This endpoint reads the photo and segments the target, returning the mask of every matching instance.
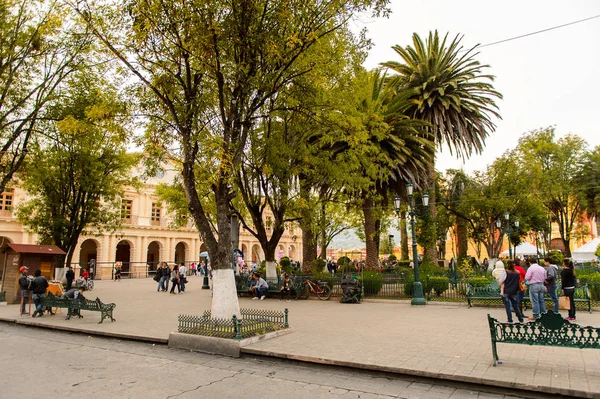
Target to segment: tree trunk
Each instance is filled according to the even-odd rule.
[[[570,242],[570,238],[564,238],[562,239],[565,250],[565,256],[566,258],[570,258],[572,254],[571,255]]]
[[[409,260],[410,257],[408,245],[408,223],[406,222],[406,218],[402,217],[400,220],[401,247],[401,259],[404,260]]]
[[[314,222],[311,208],[310,207],[311,200],[310,195],[310,187],[307,187],[307,183],[301,175],[300,178],[300,196],[304,205],[301,209],[300,213],[302,218],[299,222],[302,233],[303,242],[302,253],[302,272],[308,274],[313,273],[314,267],[314,262],[317,258],[318,237],[316,236],[313,228],[314,226]]]
[[[320,210],[319,237],[319,241],[320,251],[319,256],[322,260],[327,258],[327,245],[328,245],[327,241],[326,220],[326,204],[322,200]]]
[[[435,235],[437,231],[436,226],[436,215],[437,217],[436,205],[435,178],[436,180],[435,162],[433,162],[428,166],[427,175],[428,185],[429,203],[428,207],[429,217],[428,223],[433,224],[426,231],[432,231]],[[432,242],[428,246],[424,248],[424,255],[425,259],[430,261],[437,265],[438,255],[436,245],[437,240],[433,239],[434,240],[426,240],[426,242]]]
[[[457,250],[459,259],[465,259],[468,254],[468,240],[467,225],[467,221],[463,218],[457,217],[456,225],[457,227],[456,232],[457,230]]]
[[[378,250],[376,240],[376,222],[373,215],[373,202],[371,198],[365,198],[362,205],[364,220],[364,228],[366,248],[366,260],[365,267],[366,269],[375,270],[379,268],[378,255]]]

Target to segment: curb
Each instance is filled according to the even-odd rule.
[[[0,322],[4,322],[39,328],[44,328],[52,330],[83,334],[93,336],[135,341],[162,344],[168,344],[168,339],[164,338],[160,338],[112,332],[103,332],[92,330],[62,326],[58,326],[41,323],[30,320],[22,320],[0,317]]]
[[[600,398],[600,394],[592,392],[588,392],[574,389],[558,388],[521,383],[500,381],[490,379],[448,374],[394,367],[376,365],[314,357],[275,352],[244,347],[241,350],[242,354],[286,359],[308,363],[327,365],[382,372],[394,374],[408,375],[433,379],[476,384],[534,392],[585,398]]]

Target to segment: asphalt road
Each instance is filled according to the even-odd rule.
[[[236,359],[170,349],[165,346],[103,338],[0,323],[0,399],[35,398],[204,398],[311,398],[371,399],[388,398],[518,398],[520,394],[505,390],[362,371],[262,358],[247,357]]]

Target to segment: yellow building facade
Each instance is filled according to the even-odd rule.
[[[157,185],[174,181],[177,171],[170,170],[147,180],[138,189],[126,188],[121,195],[123,222],[122,228],[114,234],[105,233],[94,236],[82,236],[79,240],[73,256],[72,262],[77,270],[79,264],[86,265],[92,260],[96,263],[95,277],[101,279],[112,278],[115,262],[123,262],[122,272],[124,277],[139,278],[146,277],[156,266],[157,262],[198,262],[206,249],[193,223],[189,222],[184,227],[176,227],[173,215],[165,205],[161,203],[155,193]],[[38,244],[38,236],[27,231],[15,215],[19,204],[27,200],[28,193],[16,186],[6,190],[0,197],[0,247],[6,243],[29,244]],[[276,255],[276,259],[287,256],[294,260],[300,260],[302,249],[301,235],[297,227],[289,225],[280,241]],[[244,261],[247,263],[264,261],[264,254],[257,239],[241,227],[239,241],[239,248],[245,255]],[[267,220],[271,217],[267,214]]]

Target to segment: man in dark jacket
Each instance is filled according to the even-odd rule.
[[[68,271],[67,271],[65,276],[67,280],[67,285],[66,289],[67,291],[71,289],[73,281],[75,277],[74,270],[73,272],[72,266],[69,266]]]
[[[19,270],[21,274],[18,280],[22,300],[21,301],[21,315],[27,313],[26,309],[26,305],[30,299],[31,293],[29,285],[28,270],[29,270],[27,266],[22,266]]]
[[[36,309],[32,316],[33,317],[37,316],[42,317],[43,313],[42,306],[42,300],[46,295],[46,290],[49,285],[45,277],[41,275],[41,271],[39,269],[34,272],[35,277],[31,284],[32,291],[33,295],[33,299]]]
[[[165,262],[162,270],[163,286],[163,292],[167,292],[168,291],[169,283],[171,276],[171,270],[168,265]]]

